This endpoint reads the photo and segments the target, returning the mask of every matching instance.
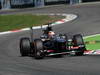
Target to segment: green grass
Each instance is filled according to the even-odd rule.
[[[93,43],[95,44],[92,43],[90,44],[86,44],[86,48],[89,50],[95,50],[100,49],[100,43]],[[85,43],[87,41],[99,41],[100,39],[100,35],[96,35],[98,36],[90,37],[85,39]]]
[[[15,15],[0,15],[0,32],[5,31],[11,30],[24,28],[32,26],[36,26],[39,25],[44,24],[51,21],[52,23],[52,21],[56,21],[61,19],[65,17],[61,16],[53,16],[43,15],[39,15],[25,14],[17,14]]]

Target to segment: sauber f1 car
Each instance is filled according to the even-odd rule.
[[[40,37],[35,39],[33,36],[33,31],[32,27],[30,28],[31,32],[31,38],[27,37],[24,37],[20,39],[20,50],[21,56],[32,56],[36,59],[41,59],[45,57],[46,56],[61,56],[67,54],[78,56],[80,56],[84,55],[84,52],[86,49],[83,39],[82,35],[80,34],[72,35],[74,36],[70,39],[69,40],[66,34],[55,34],[55,33],[52,28],[51,24],[48,24],[48,25],[44,30],[42,26],[41,26],[43,33]]]

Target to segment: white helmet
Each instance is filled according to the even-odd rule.
[[[51,37],[55,35],[55,32],[51,31],[48,32],[49,37]]]

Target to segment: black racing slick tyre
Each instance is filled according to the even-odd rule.
[[[29,38],[21,38],[20,41],[20,50],[21,56],[28,56],[30,52],[31,49],[30,40]]]
[[[84,43],[83,38],[81,34],[78,34],[73,36],[73,41],[75,46],[84,45]]]
[[[80,56],[82,56],[84,54],[84,50],[86,50],[85,44],[83,40],[83,38],[81,34],[78,34],[73,36],[73,40],[74,46],[80,46],[80,49],[79,47],[78,52],[76,51],[75,55]]]
[[[34,55],[35,59],[43,59],[44,57],[44,56],[43,43],[41,40],[42,39],[38,39],[34,40],[34,45],[35,51]]]
[[[78,56],[83,56],[84,54],[84,52],[80,51],[82,52],[76,52],[75,55]]]

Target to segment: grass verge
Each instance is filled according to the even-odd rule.
[[[95,50],[100,49],[100,43],[96,43],[92,41],[100,41],[100,35],[96,35],[98,36],[95,36],[84,39],[86,43],[87,41],[92,43],[86,44],[86,48],[89,50]]]
[[[26,28],[32,26],[36,26],[50,22],[53,22],[61,19],[65,17],[63,16],[53,16],[43,15],[39,15],[25,14],[18,14],[14,15],[0,15],[0,32],[5,31],[13,30],[17,29]]]

